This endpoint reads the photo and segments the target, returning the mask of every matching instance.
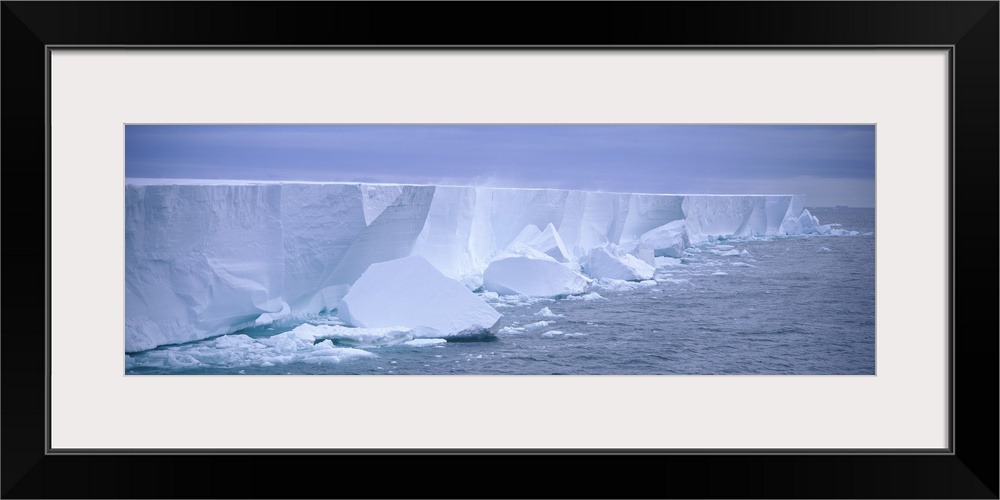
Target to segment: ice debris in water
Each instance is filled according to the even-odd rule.
[[[562,331],[554,330],[545,332],[540,336],[550,338],[556,337],[563,338],[574,338],[587,336],[586,333],[575,332],[571,333],[566,333]]]
[[[543,321],[545,320],[524,325],[523,329],[534,330],[539,329],[548,326],[554,322],[548,321]]]
[[[819,253],[828,253],[832,252],[831,249],[830,249],[826,247],[821,247],[816,251]]]
[[[447,343],[447,339],[437,338],[432,338],[428,339],[422,338],[420,339],[416,339],[404,342],[404,346],[405,345],[416,347],[424,347],[438,345]]]
[[[553,318],[564,317],[564,315],[560,314],[556,314],[551,311],[548,307],[544,307],[539,311],[533,314],[534,316],[539,317],[549,317]]]
[[[598,300],[608,300],[596,292],[591,292],[583,295],[567,297],[566,300],[583,300],[587,301]]]
[[[265,338],[252,338],[243,334],[232,334],[188,344],[168,346],[131,355],[132,367],[179,368],[225,368],[249,366],[265,367],[292,363],[331,364],[359,358],[374,357],[373,353],[354,347],[342,347],[334,345],[330,338],[337,338],[339,330],[363,330],[332,326],[301,325],[293,330]],[[356,338],[392,338],[394,334],[406,336],[405,331],[378,328],[378,331],[354,331],[350,336]]]

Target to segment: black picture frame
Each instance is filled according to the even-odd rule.
[[[5,242],[1,250],[10,270],[28,270],[28,278],[8,274],[2,341],[2,497],[7,498],[59,497],[292,498],[320,496],[357,497],[487,497],[891,498],[998,498],[998,332],[996,311],[971,301],[994,302],[997,275],[981,237],[994,223],[998,198],[999,2],[811,2],[473,3],[176,2],[2,2],[2,7],[2,150]],[[402,46],[483,48],[582,47],[596,48],[731,47],[950,47],[952,76],[951,243],[951,449],[946,453],[678,453],[674,454],[509,452],[324,454],[320,453],[146,453],[52,454],[47,446],[47,354],[49,261],[47,47],[148,46],[251,47],[270,46]],[[468,491],[459,477],[481,485],[480,491]]]

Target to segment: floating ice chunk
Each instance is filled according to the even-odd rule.
[[[752,268],[757,267],[753,265],[748,263],[742,262],[734,262],[730,264],[733,267]]]
[[[390,261],[372,264],[353,285],[349,293],[343,298],[338,309],[338,317],[352,325],[362,327],[390,327],[401,326],[413,329],[415,336],[432,338],[468,335],[476,335],[492,331],[502,316],[458,281],[446,277],[424,258],[420,256],[411,256]]]
[[[724,276],[728,275],[728,273],[721,271],[717,271],[710,274],[713,276]]]
[[[568,338],[583,337],[588,335],[587,333],[575,332],[573,333],[568,333],[563,335],[563,338]]]
[[[651,279],[655,273],[655,268],[631,254],[627,253],[615,244],[609,244],[591,250],[586,257],[585,270],[592,278],[605,278],[632,281]]]
[[[566,298],[566,300],[583,300],[587,301],[600,300],[608,300],[596,292],[591,292],[583,295],[571,296]]]
[[[717,250],[713,250],[710,252],[716,255],[724,257],[733,256],[739,256],[740,252],[734,249],[732,250],[721,251]]]
[[[519,333],[524,331],[523,327],[506,326],[499,329],[499,333],[508,334]]]
[[[689,244],[689,238],[685,222],[684,220],[676,220],[659,227],[652,229],[641,235],[639,239],[653,248],[655,256],[666,257],[680,257],[685,249]]]
[[[740,257],[752,257],[752,253],[751,255],[746,249],[743,249],[739,254]]]
[[[830,249],[826,247],[821,247],[816,251],[819,253],[828,253],[832,252],[831,249]]]
[[[560,335],[563,335],[564,332],[556,330],[551,330],[553,331],[547,331],[540,336],[545,337],[552,337]]]
[[[364,357],[374,357],[374,354],[360,349],[340,347],[335,346],[328,339],[314,345],[312,349],[305,352],[302,356],[301,361],[306,363],[315,364],[328,364],[339,363],[346,360],[354,359]]]
[[[523,295],[531,297],[557,297],[584,293],[590,288],[590,280],[563,265],[548,255],[521,244],[514,244],[506,252],[490,263],[483,275],[485,288],[504,295]]]
[[[560,314],[556,314],[551,311],[548,307],[544,307],[544,308],[537,312],[532,315],[539,317],[549,317],[553,318],[564,317],[564,315]]]
[[[543,320],[525,325],[523,328],[529,330],[535,330],[546,327],[552,324],[553,322]]]
[[[782,223],[781,227],[783,232],[788,235],[817,234],[821,235],[830,233],[832,229],[830,225],[824,225],[820,224],[818,219],[810,213],[808,209],[803,209],[800,215],[796,217],[789,215]]]
[[[373,353],[356,348],[334,346],[330,340],[317,341],[317,332],[306,328],[282,333],[271,337],[255,339],[243,334],[232,334],[189,344],[165,347],[136,354],[132,358],[132,367],[151,367],[175,369],[199,368],[229,368],[247,366],[257,366],[266,367],[297,362],[314,363],[336,363],[357,358],[374,357]]]
[[[625,292],[635,290],[644,287],[654,286],[658,283],[655,280],[631,281],[603,278],[596,281],[594,285],[595,288],[603,291],[614,292]]]
[[[634,241],[626,242],[620,245],[623,250],[650,265],[655,267],[655,257],[654,248],[649,244],[643,241],[635,240]]]
[[[448,341],[446,339],[438,338],[428,338],[426,339],[422,338],[420,339],[416,339],[404,342],[404,346],[405,345],[416,347],[424,347],[444,344]]]
[[[816,217],[811,215],[811,213],[805,208],[799,218],[799,220],[803,233],[808,234],[825,234],[830,231],[830,227],[828,226],[821,225]]]
[[[678,266],[683,265],[681,259],[677,258],[667,257],[655,257],[655,263],[656,267],[667,267]]]
[[[297,338],[307,342],[314,342],[324,339],[332,340],[338,344],[345,344],[355,347],[365,347],[394,345],[411,340],[416,336],[415,331],[404,327],[372,328],[359,328],[334,325],[322,325],[302,324],[289,332],[269,338],[274,340],[282,335],[293,335]],[[270,342],[267,338],[262,342]]]

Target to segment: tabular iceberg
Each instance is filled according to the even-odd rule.
[[[487,273],[494,288],[502,288],[501,275],[519,275],[519,265],[546,266],[545,277],[558,276],[565,293],[585,293],[588,279],[574,271],[594,248],[616,244],[646,262],[649,245],[660,255],[673,255],[687,246],[718,238],[834,232],[803,210],[801,197],[790,195],[673,195],[607,193],[546,189],[334,183],[128,179],[125,187],[126,353],[234,332],[251,325],[263,315],[308,314],[337,309],[354,284],[372,264],[421,255],[442,274],[473,289],[483,285]],[[546,258],[505,253],[516,242]],[[510,288],[502,293],[550,292]]]

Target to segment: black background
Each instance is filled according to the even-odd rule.
[[[726,498],[998,498],[998,339],[995,231],[998,215],[998,93],[998,2],[987,2],[726,2],[560,3],[90,2],[3,2],[0,17],[2,80],[3,261],[8,265],[7,286],[3,288],[2,355],[2,497],[9,498],[47,497],[102,498],[507,497],[624,498],[647,497]],[[816,45],[954,45],[952,260],[954,454],[905,455],[860,453],[778,454],[548,454],[527,452],[496,454],[231,454],[179,453],[73,455],[45,453],[45,332],[38,318],[47,318],[47,217],[45,81],[46,45],[89,45],[104,45],[602,45],[776,45],[806,48]],[[483,422],[484,432],[498,422]]]

